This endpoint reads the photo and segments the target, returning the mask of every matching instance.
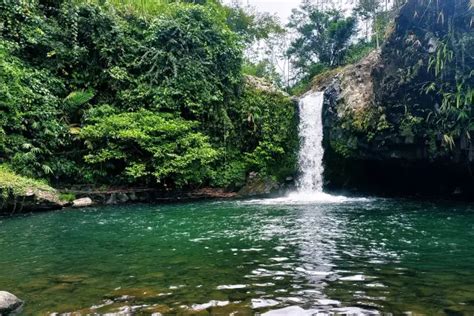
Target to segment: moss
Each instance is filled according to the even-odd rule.
[[[391,128],[391,126],[388,121],[384,109],[381,107],[365,107],[349,110],[343,117],[341,127],[352,134],[365,135],[368,141],[372,140],[378,135]]]
[[[338,154],[345,158],[348,158],[352,156],[357,147],[357,140],[354,136],[354,138],[350,138],[348,142],[347,142],[340,140],[331,140],[330,144],[333,150]]]
[[[76,198],[75,194],[71,193],[61,193],[59,196],[59,198],[61,201],[70,202],[74,201]]]
[[[400,122],[400,135],[408,139],[409,139],[413,140],[417,131],[417,127],[418,127],[421,122],[422,124],[423,119],[419,117],[413,115],[407,112]]]
[[[25,195],[29,190],[49,192],[56,192],[53,188],[41,181],[32,179],[15,174],[8,166],[4,165],[0,165],[0,190],[2,199],[7,199],[9,194],[13,194],[14,196],[18,196]]]

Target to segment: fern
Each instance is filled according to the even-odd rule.
[[[87,103],[94,98],[95,94],[92,90],[88,90],[84,91],[74,91],[69,94],[64,100],[68,105],[75,106],[79,106],[84,104]]]

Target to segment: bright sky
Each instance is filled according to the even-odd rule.
[[[280,18],[282,23],[285,25],[291,15],[292,8],[298,8],[302,0],[238,0],[241,4],[245,5],[249,4],[250,6],[254,7],[259,11],[264,12],[268,12],[273,14],[277,14]],[[341,10],[341,9],[347,12],[354,6],[354,0],[333,0],[332,3],[337,9]],[[232,0],[223,0],[224,4],[228,4],[232,3]]]
[[[298,0],[248,0],[249,4],[256,7],[260,11],[266,11],[272,13],[276,13],[280,17],[282,22],[286,22],[291,14],[292,9],[298,7],[301,1]]]

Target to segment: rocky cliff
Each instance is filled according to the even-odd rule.
[[[442,1],[410,0],[401,9],[389,34],[380,51],[374,51],[359,63],[335,70],[314,79],[313,90],[325,91],[324,123],[326,155],[325,159],[327,187],[333,189],[355,189],[380,193],[462,194],[474,197],[474,179],[472,171],[474,166],[474,147],[471,141],[474,113],[473,108],[474,22],[472,5],[469,0],[446,0]]]

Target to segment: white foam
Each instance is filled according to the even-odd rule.
[[[367,310],[356,307],[351,307],[333,308],[328,310],[320,309],[314,309],[306,310],[298,306],[290,306],[284,308],[272,310],[262,314],[262,316],[321,316],[346,315],[355,316],[380,315],[379,311],[371,310]]]
[[[304,273],[309,275],[318,276],[327,276],[332,274],[332,272],[320,271],[307,270],[303,268],[299,267],[295,269],[296,271]]]
[[[277,198],[267,199],[258,199],[243,201],[242,204],[249,204],[272,205],[293,205],[316,204],[338,204],[354,202],[369,202],[373,199],[365,198],[356,198],[337,195],[333,195],[322,192],[293,192],[286,196]]]
[[[317,299],[317,304],[320,305],[334,305],[336,306],[341,305],[341,302],[336,300],[326,299],[319,299],[318,301]]]
[[[307,311],[302,308],[298,306],[290,306],[285,308],[269,311],[267,312],[262,314],[262,316],[307,316],[312,315],[311,311]]]

